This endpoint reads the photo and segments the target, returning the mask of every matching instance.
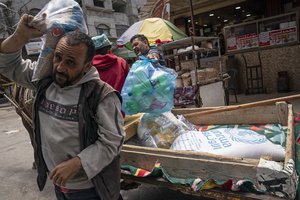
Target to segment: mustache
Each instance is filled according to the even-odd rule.
[[[67,77],[69,76],[65,73],[56,71],[55,70],[55,74],[61,75]]]

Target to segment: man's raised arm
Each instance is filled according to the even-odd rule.
[[[32,21],[34,17],[30,15],[24,14],[21,18],[14,33],[11,35],[0,44],[0,53],[12,53],[17,51],[23,48],[26,43],[31,39],[35,38],[40,37],[44,34],[43,33],[37,29],[29,25],[31,21]]]

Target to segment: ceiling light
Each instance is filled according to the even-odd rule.
[[[250,14],[245,15],[248,17],[249,17],[252,15]]]
[[[239,6],[235,7],[236,10],[241,9],[241,8],[242,7]]]
[[[215,15],[212,13],[208,15],[211,17]]]
[[[197,24],[198,24],[198,22],[194,22]]]
[[[219,19],[220,19],[220,16],[216,17]]]
[[[188,21],[189,22],[191,22],[190,18]]]
[[[228,22],[227,18],[226,20],[225,18],[224,22]]]
[[[202,25],[205,27],[207,27],[207,24]]]

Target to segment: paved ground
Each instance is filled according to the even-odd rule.
[[[7,200],[22,200],[20,199],[29,200],[47,200],[54,199],[52,195],[52,191],[48,185],[45,191],[39,194],[35,181],[36,178],[35,171],[31,170],[33,158],[33,153],[29,138],[25,129],[22,125],[20,117],[17,116],[12,107],[0,108],[0,142],[1,140],[0,149],[0,183],[1,187],[0,192],[0,199]]]
[[[32,169],[33,153],[29,138],[25,129],[22,125],[20,117],[15,113],[14,108],[8,106],[1,103],[0,107],[0,187],[0,200],[51,200],[55,199],[53,192],[53,188],[52,183],[48,182],[43,192],[39,192],[36,185],[36,172]],[[126,200],[186,200],[198,200],[203,199],[185,195],[180,193],[161,188],[152,187],[147,185],[143,185],[137,189],[126,191],[122,191],[123,197]],[[247,96],[243,95],[238,95],[238,99],[239,103],[244,103],[294,94],[295,93],[289,93],[287,94],[274,94],[252,95]],[[292,101],[296,111],[300,111],[300,99]],[[231,96],[230,99],[232,104],[235,97]]]

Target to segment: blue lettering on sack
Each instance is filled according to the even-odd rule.
[[[213,149],[214,150],[225,148],[232,146],[230,142],[222,133],[222,132],[215,130],[211,131],[208,131],[203,133],[206,137],[209,143]]]
[[[240,129],[235,131],[238,131],[232,134],[231,135],[231,139],[234,141],[247,144],[260,144],[265,143],[267,142],[267,138],[263,135],[261,135],[253,131],[249,130],[244,130]]]

